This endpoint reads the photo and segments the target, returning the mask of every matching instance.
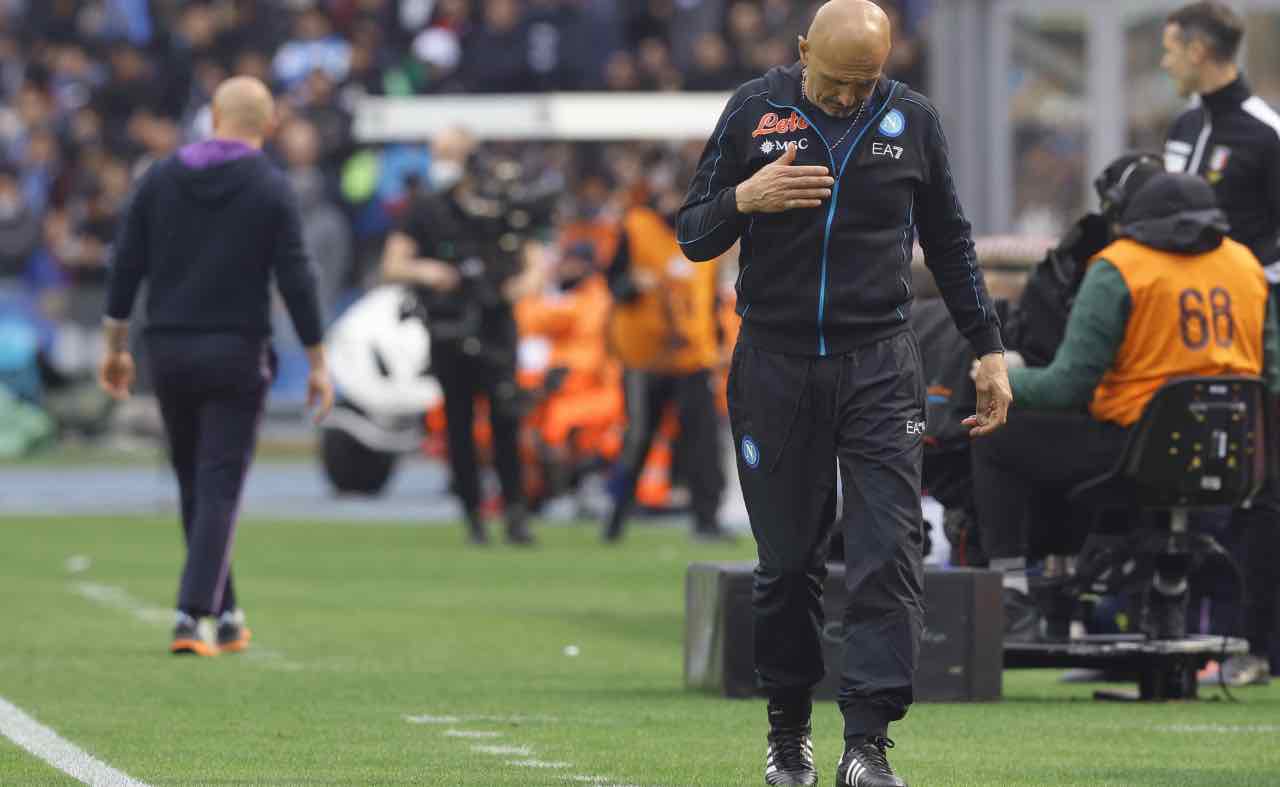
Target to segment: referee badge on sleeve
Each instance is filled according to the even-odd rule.
[[[741,441],[741,453],[743,461],[749,468],[753,469],[757,468],[760,462],[760,451],[758,446],[754,440],[750,435],[745,435]]]

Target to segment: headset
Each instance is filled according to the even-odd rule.
[[[1126,187],[1131,177],[1137,172],[1148,167],[1162,172],[1165,168],[1163,158],[1156,154],[1145,153],[1127,154],[1106,167],[1095,180],[1093,185],[1100,198],[1100,207],[1103,214],[1114,220],[1122,214],[1131,195]],[[1109,177],[1123,163],[1123,168],[1114,182],[1110,182]],[[1145,182],[1147,178],[1142,178],[1141,183]]]

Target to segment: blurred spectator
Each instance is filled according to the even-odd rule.
[[[0,281],[23,276],[26,272],[26,267],[40,240],[40,219],[23,198],[16,168],[8,164],[0,164]]]
[[[305,85],[300,91],[301,100],[297,108],[297,114],[307,120],[313,125],[318,136],[320,162],[328,171],[335,172],[349,154],[353,143],[351,134],[352,120],[351,114],[339,104],[334,80],[324,70],[314,70],[306,79]]]
[[[467,92],[486,93],[530,92],[536,88],[537,82],[529,63],[529,30],[523,20],[520,7],[516,0],[484,0],[482,23],[462,38],[462,56],[459,76]]]
[[[321,151],[320,135],[312,124],[304,119],[295,119],[285,126],[279,134],[280,148],[291,184],[297,196],[303,219],[302,230],[304,245],[316,268],[318,293],[324,314],[332,314],[340,292],[350,272],[352,239],[349,222],[329,198],[326,178],[319,166]]]
[[[324,71],[333,81],[341,81],[346,77],[350,64],[350,45],[334,33],[328,16],[317,6],[298,13],[296,18],[293,37],[280,48],[273,61],[273,72],[279,83],[288,90],[299,84],[315,71]]]
[[[630,53],[624,50],[619,50],[610,57],[605,68],[605,89],[612,91],[636,91],[642,89],[641,76],[634,58]]]
[[[637,47],[638,55],[637,61],[642,75],[642,84],[645,90],[674,91],[682,88],[683,78],[673,62],[669,48],[665,40],[657,37],[650,37],[641,41]]]
[[[735,71],[727,43],[719,33],[708,32],[703,34],[695,41],[693,61],[685,87],[690,90],[716,90],[739,78],[740,74]]]

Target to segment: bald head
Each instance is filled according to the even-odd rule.
[[[253,77],[235,76],[222,82],[215,91],[212,104],[214,131],[216,137],[236,139],[260,146],[273,127],[275,113],[273,96],[264,83]]]
[[[433,158],[459,162],[463,163],[476,147],[476,142],[474,138],[466,129],[455,126],[445,127],[432,138],[431,148]]]
[[[891,25],[887,14],[877,5],[869,0],[831,0],[819,8],[812,22],[807,36],[802,36],[799,43],[801,60],[806,70],[806,97],[829,114],[840,117],[851,115],[873,93],[891,49]]]

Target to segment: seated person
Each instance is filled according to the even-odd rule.
[[[1196,176],[1137,168],[1118,188],[1115,239],[1091,261],[1068,319],[1065,337],[1048,367],[1016,369],[1018,358],[1010,357],[1010,379],[1015,403],[1006,427],[973,445],[974,492],[982,542],[992,567],[1005,572],[1006,636],[1035,636],[1041,624],[1038,610],[1027,602],[1026,559],[1033,506],[1039,527],[1050,535],[1068,532],[1063,495],[1078,484],[1106,471],[1123,452],[1128,428],[1137,421],[1154,392],[1169,378],[1188,375],[1257,374],[1269,369],[1269,390],[1280,390],[1274,359],[1278,345],[1274,312],[1261,266],[1248,248],[1226,237],[1228,225],[1210,186]],[[1173,621],[1186,609],[1186,582],[1179,587],[1154,586],[1147,594],[1148,620]],[[1148,634],[1170,636],[1168,625]]]
[[[971,466],[972,439],[962,420],[973,412],[977,396],[968,374],[974,357],[964,337],[957,332],[944,304],[938,298],[918,299],[910,315],[911,328],[920,340],[927,387],[927,429],[924,454],[924,487],[946,509],[947,534],[952,543],[952,557],[961,565],[987,565],[976,526]],[[1123,194],[1123,184],[1137,173],[1140,178],[1165,169],[1162,157],[1148,153],[1126,153],[1106,166],[1093,183],[1100,200],[1099,211],[1084,214],[1014,288],[1002,293],[999,271],[987,271],[987,282],[1000,318],[1005,345],[1030,367],[1048,366],[1062,341],[1071,309],[1090,259],[1112,242],[1112,229],[1118,217],[1117,204]],[[918,293],[933,285],[927,272],[928,281],[913,287]]]

